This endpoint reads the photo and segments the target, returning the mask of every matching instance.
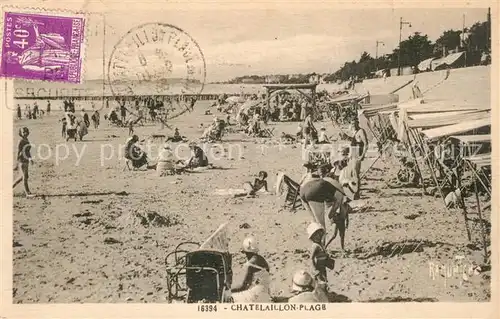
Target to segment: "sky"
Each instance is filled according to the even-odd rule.
[[[361,52],[366,51],[375,57],[376,41],[382,41],[385,45],[379,45],[378,55],[389,53],[398,45],[400,16],[412,26],[404,25],[402,32],[403,40],[415,32],[427,34],[432,41],[436,40],[443,31],[451,29],[462,29],[464,14],[466,27],[486,19],[487,8],[472,8],[392,9],[388,8],[376,9],[336,9],[331,6],[314,9],[313,5],[309,7],[300,7],[232,10],[219,8],[211,10],[132,11],[126,13],[109,13],[105,15],[106,37],[103,37],[103,24],[100,17],[89,18],[89,37],[86,50],[86,79],[101,78],[103,73],[103,54],[107,63],[114,46],[127,31],[140,24],[151,22],[162,22],[177,26],[187,32],[199,45],[205,58],[207,82],[222,81],[243,75],[286,74],[315,72],[320,73],[333,73],[346,61],[358,60]]]

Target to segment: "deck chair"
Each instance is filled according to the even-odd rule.
[[[300,185],[287,176],[286,175],[283,177],[283,181],[287,187],[286,193],[285,200],[283,207],[287,208],[291,211],[295,211],[298,208],[302,207],[302,202],[299,196],[300,192]]]
[[[267,137],[269,138],[274,137],[274,128],[265,128],[261,129],[260,133],[260,137]]]

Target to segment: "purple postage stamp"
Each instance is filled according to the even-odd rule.
[[[84,17],[68,17],[10,12],[5,12],[2,45],[0,76],[36,80],[43,80],[76,83],[80,83],[82,74],[81,69],[83,65],[84,23]]]

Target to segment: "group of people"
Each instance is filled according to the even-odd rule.
[[[205,128],[203,133],[201,137],[201,140],[205,141],[210,142],[220,141],[224,133],[224,129],[228,126],[229,122],[229,115],[227,119],[227,120],[217,118],[219,117],[214,117],[213,121],[209,126]]]
[[[159,175],[163,175],[170,171],[175,171],[198,168],[199,167],[208,167],[209,163],[208,158],[202,148],[198,146],[196,142],[190,142],[188,145],[191,151],[191,155],[187,160],[183,161],[176,158],[171,145],[168,141],[163,145],[155,164],[149,159],[148,154],[139,146],[139,137],[136,135],[131,136],[133,137],[128,138],[125,144],[125,159],[132,165],[132,169],[140,169],[144,167],[147,169],[156,169]]]
[[[234,302],[239,303],[271,302],[270,288],[271,280],[269,263],[266,260],[260,253],[257,240],[251,236],[243,240],[242,251],[246,258],[246,261],[243,268],[243,279],[238,283],[231,285],[231,295]],[[293,295],[288,300],[289,303],[324,303],[329,302],[326,283],[320,280],[316,280],[312,274],[305,270],[298,270],[292,278],[291,291]],[[320,254],[316,252],[314,259],[320,261]]]
[[[28,104],[25,105],[25,109],[24,116],[27,119],[33,119],[42,118],[45,113],[50,116],[51,109],[51,105],[50,101],[47,101],[47,106],[45,111],[38,106],[37,102],[34,102],[33,107],[32,107]],[[16,109],[16,118],[20,121],[23,117],[22,110],[20,104],[17,104]]]

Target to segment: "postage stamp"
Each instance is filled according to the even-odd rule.
[[[0,75],[4,77],[19,78],[33,80],[56,81],[72,83],[77,83],[81,82],[85,21],[83,17],[67,17],[47,15],[10,12],[5,12],[3,30],[1,65]]]

